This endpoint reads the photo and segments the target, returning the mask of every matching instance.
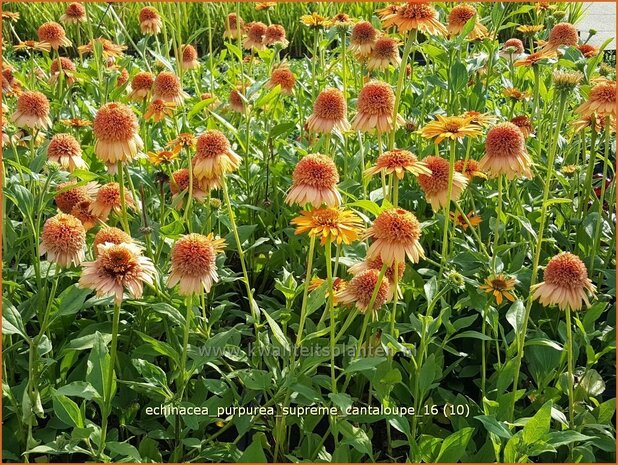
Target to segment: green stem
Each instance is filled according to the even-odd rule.
[[[536,284],[544,234],[545,225],[548,212],[548,202],[550,189],[554,168],[554,162],[561,128],[566,104],[566,96],[562,93],[559,103],[555,133],[551,140],[547,160],[547,169],[540,215],[539,221],[539,225],[530,282],[530,288]],[[517,392],[521,363],[523,358],[525,338],[529,321],[531,308],[533,300],[533,292],[529,292],[529,294],[526,305],[522,327],[516,338],[517,348],[517,354],[515,364],[510,412],[509,418],[513,420],[515,400]]]
[[[336,393],[337,389],[335,369],[335,327],[336,323],[335,319],[334,298],[331,249],[331,241],[330,237],[327,241],[325,249],[325,254],[327,278],[327,291],[328,295],[327,304],[330,316],[330,348],[331,370],[331,389],[332,393]]]
[[[112,334],[110,354],[110,360],[107,373],[105,390],[103,394],[102,422],[99,448],[97,458],[99,458],[104,451],[108,425],[108,419],[111,412],[111,405],[113,397],[112,392],[114,376],[114,368],[116,363],[117,351],[117,341],[119,329],[119,322],[121,305],[121,301],[116,301],[114,307],[112,327]]]
[[[245,285],[251,313],[254,321],[254,326],[256,333],[256,340],[258,340],[259,309],[255,303],[250,283],[247,269],[245,261],[245,257],[239,235],[228,191],[226,175],[222,176],[222,188],[225,201],[227,206],[228,214],[237,247],[237,250],[241,264],[243,275],[243,281]]]
[[[609,115],[605,119],[605,145],[600,195],[598,201],[597,217],[595,227],[595,232],[593,238],[593,246],[591,252],[591,256],[589,270],[589,275],[592,276],[594,271],[596,254],[600,252],[600,237],[602,233],[601,228],[604,222],[603,217],[604,202],[606,190],[606,181],[609,162],[610,137],[611,127],[611,121]]]
[[[397,128],[397,119],[405,77],[406,77],[406,69],[409,56],[417,37],[417,32],[416,29],[409,34],[403,50],[402,58],[400,67],[395,95],[395,100],[393,116],[393,128],[390,134],[389,145],[389,149],[393,149],[395,145],[395,136]],[[413,69],[411,75],[408,80],[411,84],[413,80]]]
[[[124,180],[124,167],[123,162],[118,162],[118,181],[120,194],[121,210],[121,221],[124,229],[127,234],[131,233],[128,221],[127,210],[125,189]]]
[[[448,252],[448,239],[450,216],[450,207],[452,195],[452,186],[454,174],[454,170],[456,149],[456,141],[452,139],[451,146],[449,164],[448,187],[446,204],[444,208],[444,224],[441,257],[441,264],[440,271],[442,271],[446,263]]]
[[[301,311],[296,340],[296,347],[300,347],[302,339],[302,335],[306,318],[306,314],[308,301],[308,294],[311,277],[313,266],[313,258],[316,238],[312,234],[310,237],[309,249],[307,259],[307,264],[303,294],[303,298],[301,306]]]
[[[574,350],[572,333],[571,310],[568,305],[566,308],[566,333],[568,349],[567,352],[567,368],[568,378],[567,382],[568,388],[569,410],[569,428],[574,431],[574,371],[573,348]]]
[[[502,212],[503,196],[503,190],[502,175],[499,175],[497,180],[498,184],[498,190],[496,210],[496,218],[495,225],[494,238],[492,250],[492,266],[493,274],[497,272],[496,268],[497,254],[497,248],[499,244],[500,228]]]

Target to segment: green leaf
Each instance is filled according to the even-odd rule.
[[[462,62],[456,62],[451,66],[450,71],[450,79],[449,84],[452,92],[458,92],[464,88],[467,84],[468,80],[468,75],[466,67]]]
[[[92,385],[98,394],[97,400],[101,399],[105,402],[112,398],[116,388],[115,380],[115,376],[112,377],[111,391],[109,388],[108,375],[111,359],[105,342],[101,334],[97,331],[94,336],[94,343],[87,362],[86,381]]]
[[[3,335],[17,334],[21,336],[26,340],[29,340],[22,319],[21,315],[14,306],[5,302],[3,303],[2,318],[2,331]]]
[[[238,463],[267,463],[267,459],[264,453],[262,443],[254,437],[252,442],[249,446],[243,453],[238,460]]]
[[[460,338],[471,338],[483,340],[488,341],[492,341],[493,339],[492,337],[488,336],[487,335],[477,331],[472,330],[468,330],[458,334],[451,338],[451,340],[457,339]]]
[[[121,456],[125,459],[128,458],[133,459],[137,462],[141,462],[142,458],[137,448],[130,444],[126,442],[106,441],[106,446],[112,454],[111,453],[112,458],[117,456]]]
[[[459,461],[465,454],[466,449],[474,431],[474,428],[469,427],[465,427],[448,436],[443,442],[438,455],[436,462],[449,463],[454,463]]]
[[[483,415],[473,417],[482,423],[488,432],[492,433],[502,438],[510,439],[512,435],[502,422],[499,422],[495,417],[491,416]]]
[[[384,357],[369,357],[365,358],[361,358],[353,360],[346,368],[344,371],[346,373],[350,373],[366,371],[374,370],[377,366],[387,359]]]
[[[58,307],[58,311],[54,315],[55,318],[62,316],[72,315],[78,312],[82,309],[87,296],[90,294],[91,290],[89,289],[78,288],[76,284],[65,289],[59,296],[60,299]]]
[[[506,318],[509,323],[514,329],[516,333],[518,333],[523,330],[523,325],[525,313],[525,308],[523,302],[517,299],[510,307],[506,314]]]
[[[555,448],[576,442],[582,442],[588,440],[594,439],[594,436],[587,436],[576,431],[561,431],[557,432],[553,432],[549,433],[547,443]]]
[[[290,350],[290,345],[285,336],[281,328],[277,322],[269,315],[267,311],[262,311],[263,314],[268,322],[274,337],[285,350],[289,352]]]
[[[373,456],[372,445],[365,431],[360,428],[354,426],[347,421],[344,420],[338,423],[339,431],[344,437],[342,444],[346,444],[350,445],[359,452],[365,454],[369,455],[370,459]]]
[[[164,355],[170,358],[178,364],[180,363],[180,355],[172,346],[167,343],[153,338],[139,331],[135,331],[142,340],[151,348],[156,352],[162,355]]]
[[[84,428],[84,420],[78,405],[66,396],[55,393],[52,398],[54,413],[59,419],[66,424],[73,427]]]
[[[529,419],[522,431],[522,439],[525,444],[530,446],[537,442],[541,441],[549,431],[551,416],[552,401],[550,400],[543,405],[532,418]]]
[[[96,397],[97,397],[98,393],[97,391],[90,383],[82,381],[75,381],[71,383],[61,387],[55,391],[56,393],[64,396],[78,397],[83,398],[87,400],[91,400]]]

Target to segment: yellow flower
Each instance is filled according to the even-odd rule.
[[[165,102],[160,99],[155,99],[150,105],[147,110],[144,114],[144,119],[148,120],[152,118],[155,122],[159,122],[167,116],[171,116],[173,114],[173,110],[175,106],[174,102]]]
[[[540,31],[544,29],[544,25],[521,25],[516,28],[516,30],[524,34],[529,35],[533,35]]]
[[[168,143],[167,147],[174,151],[178,151],[183,147],[192,149],[196,146],[197,138],[193,134],[189,133],[180,133],[177,137]]]
[[[358,239],[362,222],[360,218],[351,211],[343,210],[336,208],[321,208],[308,211],[302,211],[300,216],[293,219],[291,223],[296,226],[295,234],[299,235],[306,232],[312,237],[320,237],[322,246],[328,241],[335,241],[339,244],[349,244]]]
[[[167,164],[171,162],[178,157],[178,151],[163,150],[158,152],[148,152],[148,156],[150,161],[153,165]]]
[[[474,214],[474,212],[469,212],[466,216],[462,213],[456,212],[450,212],[450,217],[454,224],[458,227],[462,228],[464,231],[468,229],[470,223],[471,227],[475,227],[482,223],[482,218]]]
[[[422,136],[429,139],[435,138],[435,143],[438,144],[445,139],[449,139],[454,140],[463,138],[469,136],[476,136],[481,134],[481,127],[472,122],[473,118],[469,117],[454,116],[446,117],[437,114],[437,120],[431,122],[426,125],[420,131]]]
[[[514,302],[516,299],[513,293],[517,280],[513,278],[510,278],[503,274],[499,274],[495,275],[491,275],[485,280],[485,284],[478,287],[487,293],[493,295],[498,305],[502,304],[504,298],[508,299],[509,301]]]
[[[7,19],[11,21],[16,22],[20,17],[20,13],[18,12],[4,11],[2,11],[2,19]]]
[[[49,52],[51,49],[51,45],[46,42],[40,42],[33,40],[28,40],[21,42],[14,47],[17,50],[33,50],[44,51]]]
[[[301,23],[309,27],[316,28],[324,28],[329,27],[331,23],[329,19],[314,12],[307,15],[303,15],[300,19]]]
[[[277,2],[258,2],[255,7],[256,11],[268,10],[276,6],[277,4]]]

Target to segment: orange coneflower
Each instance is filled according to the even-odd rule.
[[[390,131],[399,124],[403,124],[404,122],[400,115],[397,115],[397,121],[393,121],[393,117],[395,97],[390,85],[381,81],[371,81],[363,86],[358,96],[357,105],[357,113],[351,123],[353,129],[365,132],[377,129],[378,132],[385,133]]]
[[[322,91],[317,97],[314,103],[313,112],[306,121],[307,130],[320,133],[329,133],[334,129],[344,132],[350,129],[350,124],[347,119],[346,115],[347,111],[347,104],[344,96],[342,92],[335,88],[329,88]]]
[[[500,56],[505,59],[512,61],[518,59],[524,55],[525,49],[523,43],[520,39],[512,38],[507,40],[503,44],[500,52]]]
[[[75,2],[68,4],[64,14],[60,17],[60,21],[66,24],[76,24],[85,22],[87,19],[87,13],[85,8],[82,4]]]
[[[332,283],[332,289],[326,289],[327,297],[332,297],[332,302],[335,307],[339,302],[336,296],[336,294],[344,289],[347,284],[347,281],[337,276]],[[313,291],[317,289],[324,284],[327,280],[317,277],[313,277],[310,282],[308,287],[309,291]]]
[[[194,176],[199,179],[206,178],[211,178],[215,175],[220,175],[229,172],[235,171],[240,166],[241,160],[240,156],[233,151],[229,141],[225,135],[220,131],[216,130],[209,130],[198,137],[196,145],[196,152],[192,160]]]
[[[582,54],[585,58],[590,58],[598,55],[599,53],[599,48],[596,47],[590,44],[583,44],[577,47],[578,49]]]
[[[508,98],[512,99],[516,101],[522,101],[531,98],[531,93],[528,91],[522,91],[516,88],[507,88],[503,89],[503,95]]]
[[[320,238],[320,242],[323,246],[329,241],[339,244],[343,243],[348,245],[357,240],[362,226],[362,221],[357,215],[350,211],[337,208],[328,207],[311,210],[301,211],[300,216],[291,220],[291,224],[296,226],[295,234],[299,235],[306,232],[312,237]]]
[[[616,115],[616,81],[603,80],[592,88],[588,97],[587,101],[580,105],[575,111],[583,116],[588,116],[595,113],[603,117]]]
[[[179,195],[183,192],[188,191],[190,183],[189,169],[183,168],[172,173],[170,180],[170,188],[172,195],[172,204],[178,208],[182,208],[184,202],[179,200]],[[193,175],[192,197],[202,203],[208,193],[203,189],[202,189],[200,181]]]
[[[98,185],[96,182],[91,182],[85,185],[77,185],[77,182],[73,181],[68,181],[57,185],[56,190],[57,192],[54,198],[54,200],[59,210],[64,213],[70,213],[75,205],[82,201],[90,199],[97,193]]]
[[[49,52],[51,49],[51,45],[46,42],[42,42],[31,40],[25,40],[14,46],[15,50],[29,50],[44,51]]]
[[[122,207],[120,191],[120,187],[118,183],[114,182],[110,182],[100,187],[98,191],[95,199],[90,208],[91,213],[105,221],[107,220],[111,212],[120,213]],[[125,191],[125,200],[127,207],[136,208],[136,204],[130,192]]]
[[[179,133],[176,138],[168,143],[167,147],[174,151],[178,151],[182,148],[194,148],[198,139],[191,133]]]
[[[341,12],[337,14],[330,20],[330,24],[336,28],[340,30],[345,31],[353,25],[353,20],[345,13]]]
[[[595,113],[591,113],[591,114],[584,116],[583,115],[577,120],[572,123],[575,132],[579,132],[587,128],[592,128],[590,129],[598,134],[601,133],[605,125],[604,118]],[[613,115],[610,119],[610,127],[616,127]]]
[[[264,45],[268,46],[275,45],[279,45],[284,48],[288,46],[289,42],[286,37],[286,33],[285,29],[282,25],[278,24],[272,24],[267,27],[263,40]]]
[[[120,103],[113,102],[105,105],[98,110],[93,123],[93,132],[96,139],[94,149],[96,155],[104,163],[111,172],[115,172],[118,162],[130,162],[143,147],[143,142],[139,134],[139,125],[136,116],[128,106]]]
[[[478,161],[471,159],[466,160],[456,160],[454,167],[455,171],[464,174],[469,181],[476,177],[487,179],[487,175],[481,170]]]
[[[249,110],[244,93],[246,89],[246,87],[242,85],[237,85],[236,88],[231,90],[229,97],[229,104],[231,109],[236,112],[241,113],[245,113]]]
[[[182,47],[182,60],[181,64],[182,68],[186,70],[195,69],[199,67],[198,55],[196,49],[192,45],[188,44]]]
[[[202,92],[200,96],[200,100],[212,100],[210,104],[208,104],[207,108],[209,109],[213,109],[217,108],[220,104],[221,103],[219,99],[217,98],[215,94],[208,92]]]
[[[90,121],[78,118],[74,118],[70,119],[64,119],[60,121],[64,125],[75,128],[79,128],[91,126],[92,124]]]
[[[496,116],[489,113],[482,113],[475,111],[467,111],[460,115],[460,117],[470,119],[470,122],[483,128],[486,128],[495,124],[497,120]]]
[[[551,54],[549,54],[544,51],[537,51],[539,52],[532,53],[521,58],[514,63],[515,66],[535,66],[544,60],[551,58]]]
[[[383,210],[377,217],[371,227],[367,230],[365,237],[374,239],[367,252],[367,258],[372,259],[380,256],[383,263],[390,265],[394,262],[404,262],[407,256],[412,263],[416,263],[425,256],[420,242],[421,232],[421,226],[415,215],[410,212],[400,208]]]
[[[513,293],[513,291],[517,282],[515,278],[510,278],[503,274],[497,274],[495,275],[491,275],[485,279],[485,284],[479,286],[479,288],[484,290],[487,294],[493,294],[497,304],[501,305],[504,298],[512,302],[515,302],[516,298]]]
[[[154,81],[153,90],[153,98],[161,100],[165,102],[171,102],[177,105],[182,105],[184,100],[190,96],[182,89],[182,85],[179,78],[173,72],[163,71],[157,75]]]
[[[427,199],[431,205],[433,210],[437,211],[444,207],[448,207],[449,201],[448,197],[449,179],[449,170],[450,168],[448,160],[435,156],[431,156],[423,159],[427,166],[431,171],[431,175],[423,175],[418,176],[418,181]],[[455,170],[453,174],[450,200],[457,201],[468,183],[468,179],[462,174]]]
[[[454,224],[458,227],[462,228],[464,231],[468,229],[469,225],[475,227],[482,223],[482,218],[478,216],[471,211],[466,216],[462,213],[458,212],[451,212],[450,217]]]
[[[257,21],[259,22],[253,22],[248,24],[245,29],[247,35],[243,43],[243,48],[248,49],[262,50],[266,48],[264,44],[264,36],[266,35],[267,27],[264,23]]]
[[[203,292],[209,292],[213,284],[218,281],[216,261],[217,255],[223,251],[226,245],[225,239],[215,239],[212,233],[207,236],[193,233],[182,237],[172,246],[171,257],[171,271],[166,285],[171,288],[179,284],[179,294],[184,295],[190,295]]]
[[[66,36],[64,28],[56,22],[51,21],[41,25],[37,30],[39,41],[44,43],[48,43],[55,51],[60,47],[68,47],[72,45],[71,41]]]
[[[394,173],[398,179],[402,179],[407,171],[415,176],[422,174],[429,174],[431,173],[424,162],[420,161],[412,152],[401,149],[392,149],[379,155],[375,165],[365,170],[365,176],[371,176],[382,172],[387,175]]]
[[[133,78],[130,85],[129,94],[129,99],[135,101],[142,101],[149,95],[152,90],[154,83],[154,77],[152,73],[149,72],[139,71]]]
[[[119,88],[123,86],[127,83],[129,79],[129,75],[127,70],[124,68],[120,69],[120,70],[116,80],[116,87]]]
[[[477,15],[477,10],[472,5],[466,4],[461,4],[454,7],[449,14],[447,29],[450,36],[454,36],[460,34],[467,22]],[[488,36],[488,30],[477,18],[473,30],[466,36],[471,40],[482,39]]]
[[[369,269],[355,275],[346,285],[343,289],[336,293],[335,296],[340,303],[347,304],[354,304],[360,312],[365,313],[367,310],[375,290],[378,288],[373,306],[371,310],[375,312],[391,299],[392,293],[388,278],[384,277],[379,284],[379,279],[380,271],[373,269]]]
[[[564,310],[568,307],[573,310],[581,310],[583,301],[588,308],[590,305],[588,295],[594,296],[596,288],[588,277],[588,273],[586,267],[579,257],[567,252],[562,252],[550,259],[544,272],[544,282],[532,286],[533,298],[545,306],[558,305],[560,309]]]
[[[426,125],[420,130],[423,137],[430,139],[434,138],[437,145],[445,139],[457,140],[469,136],[477,136],[481,134],[481,127],[472,122],[472,117],[468,116],[448,116],[436,115],[436,119]]]
[[[367,68],[370,70],[386,70],[390,66],[398,67],[401,63],[401,59],[399,53],[399,48],[400,42],[396,39],[384,36],[377,39],[372,50],[367,59]]]
[[[53,85],[59,78],[60,71],[63,75],[63,76],[68,84],[71,85],[75,82],[74,73],[76,69],[75,65],[70,59],[65,57],[61,57],[60,60],[54,59],[51,64],[50,69],[51,76],[49,82]]]
[[[97,256],[98,252],[98,248],[99,244],[112,243],[110,244],[132,243],[134,242],[133,238],[128,234],[124,231],[118,228],[114,227],[108,227],[106,226],[99,230],[95,235],[93,242],[93,249],[95,257]]]
[[[396,285],[402,278],[405,272],[405,262],[395,262],[388,266],[387,267],[384,275],[391,287],[391,293],[394,294]],[[353,275],[358,275],[358,274],[368,270],[372,270],[381,271],[383,264],[382,260],[379,255],[373,258],[367,258],[363,261],[355,264],[349,267],[348,272]],[[395,269],[397,272],[397,279],[395,279]]]
[[[77,218],[81,222],[83,226],[86,231],[90,230],[98,224],[100,220],[96,215],[93,215],[90,209],[93,199],[87,199],[79,202],[73,207],[70,214]]]
[[[492,177],[504,175],[510,180],[519,177],[532,178],[532,173],[530,167],[532,162],[526,149],[525,142],[525,138],[519,127],[514,124],[509,122],[505,122],[497,125],[490,130],[487,134],[485,145],[485,154],[480,161],[480,167]]]
[[[139,15],[140,29],[142,34],[153,35],[160,34],[163,24],[162,20],[158,12],[155,8],[148,6],[141,8]]]
[[[226,19],[225,30],[223,36],[224,38],[233,39],[237,38],[243,34],[244,26],[244,20],[238,16],[234,13],[229,13]]]
[[[64,169],[70,172],[72,172],[77,169],[88,168],[85,162],[82,158],[81,148],[79,142],[70,134],[61,133],[53,136],[47,148],[47,156],[49,160],[57,163]]]
[[[266,84],[266,88],[273,88],[280,84],[281,89],[281,93],[287,95],[291,95],[296,82],[296,78],[294,74],[287,66],[283,65],[276,68],[272,71],[271,76],[269,80]]]
[[[62,213],[56,215],[48,219],[45,223],[41,234],[40,255],[47,254],[48,261],[55,263],[61,267],[68,267],[72,265],[79,265],[85,257],[85,244],[86,232],[81,222],[74,216]]]
[[[324,204],[329,207],[337,207],[341,202],[341,197],[337,189],[337,184],[339,181],[339,177],[336,166],[333,160],[326,155],[320,154],[310,154],[300,159],[294,170],[292,177],[293,183],[286,197],[286,203],[290,204],[296,203],[302,206],[310,204],[317,208],[321,207]]]
[[[169,117],[173,115],[175,106],[174,102],[166,102],[160,99],[156,99],[151,102],[143,116],[145,120],[151,119],[155,122],[161,122],[165,117]]]
[[[541,50],[542,52],[551,53],[555,53],[560,46],[577,46],[578,44],[579,38],[577,30],[575,26],[569,23],[563,22],[555,25],[550,31],[548,40]]]
[[[534,131],[532,123],[529,117],[525,115],[518,115],[520,116],[513,117],[510,122],[517,126],[521,131],[525,138],[530,137]]]
[[[354,25],[351,32],[349,49],[358,57],[365,58],[371,53],[379,33],[370,22],[366,21],[361,21]]]
[[[81,54],[89,53],[93,53],[95,43],[99,43],[101,45],[102,49],[103,58],[114,58],[122,55],[127,46],[115,44],[109,40],[101,37],[94,39],[87,44],[82,46],[78,47],[78,52]]]
[[[144,282],[153,285],[157,272],[152,262],[149,258],[142,256],[140,247],[132,243],[123,243],[117,244],[106,243],[97,245],[97,256],[95,261],[85,262],[81,277],[78,285],[83,288],[89,288],[96,291],[97,296],[102,297],[113,296],[116,303],[122,302],[125,287],[133,298],[138,299],[142,297]]]
[[[412,30],[417,30],[423,34],[432,35],[447,35],[447,28],[438,20],[438,14],[436,10],[427,3],[412,2],[408,2],[404,5],[395,7],[390,10],[383,10],[382,22],[385,29],[395,25],[401,34],[405,34]]]
[[[16,109],[11,118],[14,124],[19,127],[40,128],[46,128],[51,127],[52,123],[49,117],[50,106],[49,101],[43,93],[36,91],[26,91],[17,98]]]

